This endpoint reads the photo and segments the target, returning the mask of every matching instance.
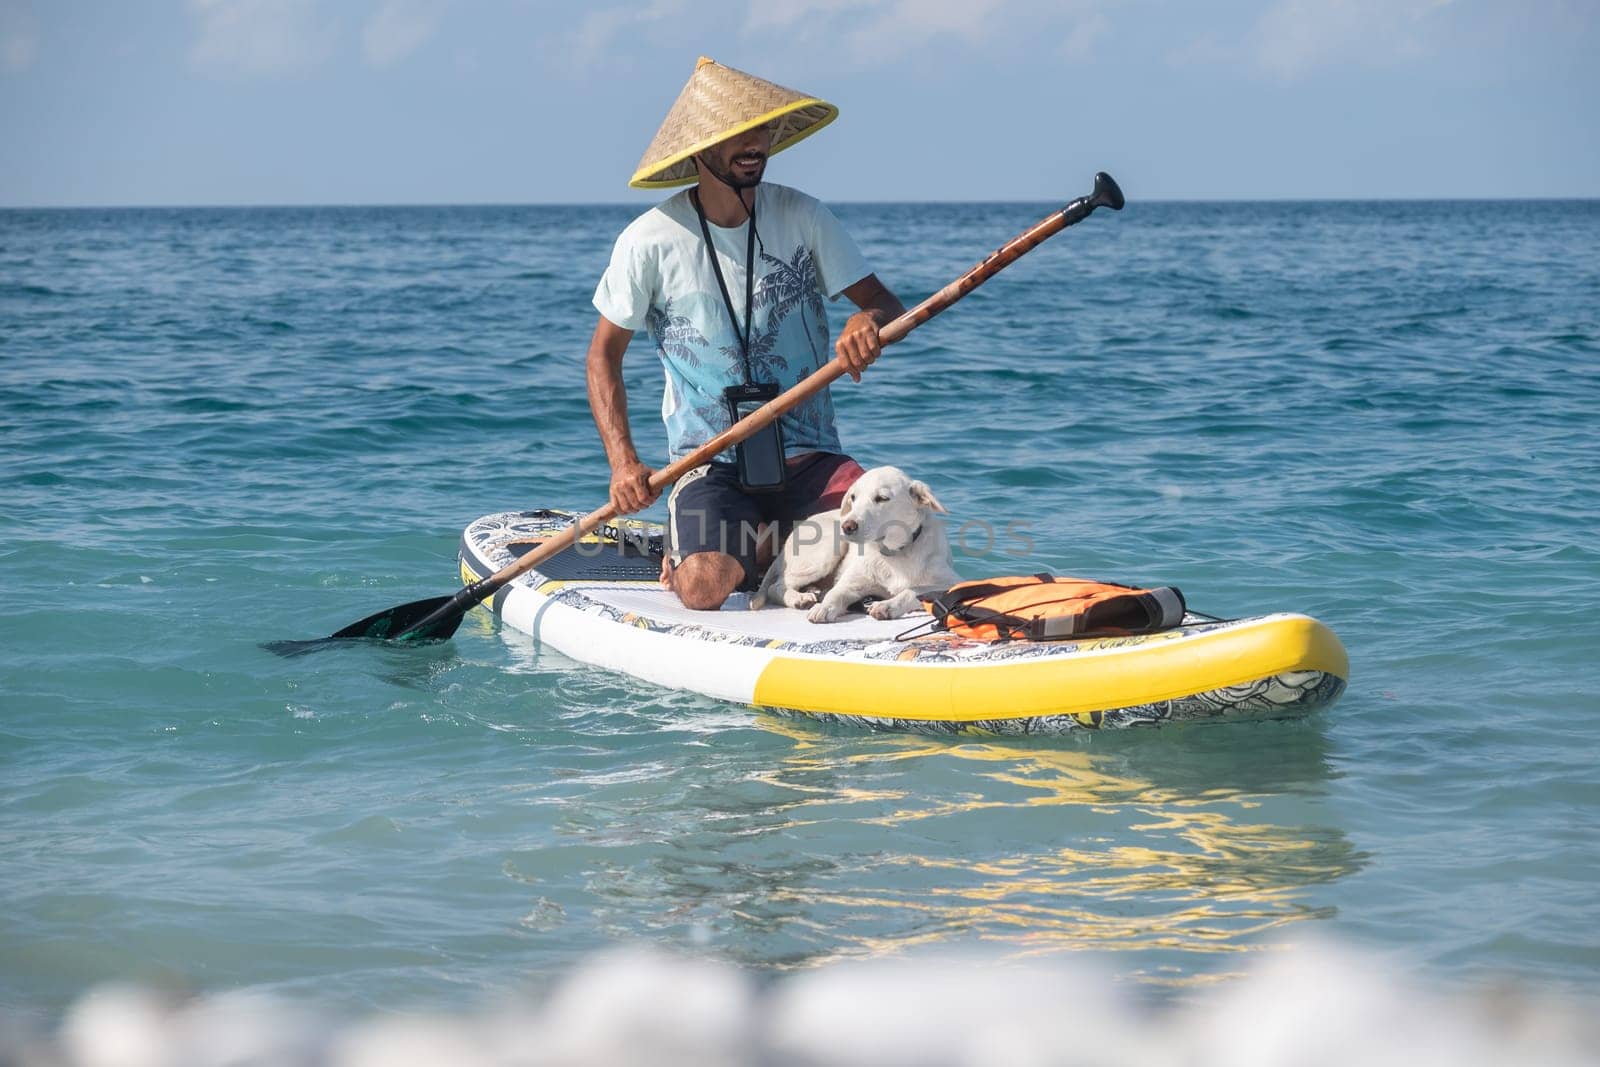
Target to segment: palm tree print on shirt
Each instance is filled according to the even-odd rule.
[[[726,427],[728,420],[719,397],[690,405],[693,419],[683,419],[685,400],[672,367],[674,361],[683,366],[698,368],[703,366],[701,353],[710,349],[710,343],[687,316],[674,314],[671,299],[667,297],[660,306],[650,306],[646,316],[646,328],[657,345],[658,355],[666,369],[665,379],[670,408],[679,414],[679,432],[681,436],[675,451],[687,453],[710,439],[709,427]]]
[[[752,295],[751,314],[758,328],[749,339],[752,380],[792,387],[824,362],[828,351],[827,322],[819,274],[811,249],[800,243],[787,261],[762,250],[758,259],[767,271],[758,281]],[[738,342],[714,346],[688,316],[675,313],[671,299],[649,309],[645,321],[666,370],[668,407],[677,414],[668,420],[676,454],[687,453],[730,425],[720,389],[710,396],[706,390],[710,382],[725,377],[729,385],[743,377]],[[838,449],[831,401],[825,392],[812,397],[783,417],[785,439],[790,446]],[[786,327],[800,310],[797,321]]]
[[[763,250],[759,259],[770,268],[762,277],[753,297],[752,315],[759,311],[767,312],[759,333],[751,337],[750,356],[754,378],[764,381],[799,381],[821,364],[827,347],[826,312],[822,299],[820,278],[811,249],[800,243],[788,262]],[[805,432],[793,443],[826,444],[831,436],[831,403],[820,393],[793,410],[784,418]],[[802,314],[799,320],[808,351],[800,351],[791,337],[788,353],[801,364],[791,378],[782,373],[791,370],[791,360],[778,350],[780,333],[792,313],[802,309],[810,314]]]
[[[646,321],[647,330],[655,341],[662,359],[672,358],[692,367],[702,366],[697,350],[707,348],[710,344],[688,317],[673,314],[672,301],[667,297],[660,306],[653,305],[647,310]]]

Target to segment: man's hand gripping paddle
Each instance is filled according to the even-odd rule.
[[[449,639],[468,611],[522,574],[536,567],[617,515],[610,503],[581,517],[566,536],[553,537],[499,571],[450,595],[411,602],[370,615],[322,639],[274,641],[263,646],[282,655],[298,655],[337,641],[367,639],[413,642]],[[887,347],[952,305],[1048,238],[1085,218],[1100,206],[1119,211],[1124,205],[1124,196],[1111,176],[1103,172],[1096,174],[1092,193],[1074,200],[1006,244],[958,278],[881,329],[880,342]],[[808,377],[753,412],[688,455],[653,473],[648,483],[659,494],[678,479],[774,421],[849,371],[837,356]]]

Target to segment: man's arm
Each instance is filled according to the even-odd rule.
[[[640,461],[631,439],[628,416],[626,392],[621,371],[623,357],[633,334],[600,316],[587,353],[586,368],[589,403],[611,469],[610,502],[620,516],[638,511],[653,503],[659,494],[651,491],[647,481],[654,471]]]
[[[836,342],[835,351],[845,362],[853,380],[859,382],[863,371],[881,355],[880,329],[906,311],[899,299],[881,283],[875,274],[870,274],[842,291],[860,310],[846,321]]]

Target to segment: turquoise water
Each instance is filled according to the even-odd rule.
[[[599,945],[640,940],[773,972],[942,947],[1037,959],[1092,958],[1157,994],[1242,972],[1277,935],[1307,929],[1390,952],[1405,966],[1453,984],[1514,976],[1537,987],[1593,992],[1600,983],[1600,832],[1595,823],[1600,572],[1600,203],[1143,204],[1063,233],[888,354],[861,386],[835,387],[846,444],[866,463],[894,462],[929,480],[958,519],[1024,523],[1033,547],[1022,559],[969,538],[958,567],[971,576],[1039,568],[1180,585],[1198,608],[1219,614],[1304,610],[1334,627],[1352,653],[1353,684],[1336,708],[1303,720],[987,743],[814,728],[578,667],[477,615],[442,647],[351,647],[288,661],[260,650],[262,640],[318,636],[386,605],[452,591],[458,531],[486,511],[600,504],[607,477],[581,385],[592,286],[630,209],[620,207],[0,212],[0,1007],[50,1014],[105,979],[134,978],[212,991],[251,986],[353,1007],[461,1006],[554,978]],[[907,304],[940,286],[1048,211],[1048,205],[842,205],[838,213]],[[628,358],[637,432],[646,455],[662,455],[655,359],[642,344]]]

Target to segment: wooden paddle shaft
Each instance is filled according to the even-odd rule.
[[[880,329],[881,344],[893,344],[964,297],[994,275],[1056,233],[1086,217],[1098,206],[1122,207],[1122,195],[1107,175],[1097,175],[1095,193],[1075,200],[1007,243],[954,281]],[[841,358],[837,357],[684,457],[656,471],[649,479],[649,487],[659,494],[680,478],[780,418],[783,414],[823,390],[849,370]],[[468,588],[480,600],[616,517],[616,508],[609,503],[581,517],[572,528],[570,537],[553,537],[494,574]]]

